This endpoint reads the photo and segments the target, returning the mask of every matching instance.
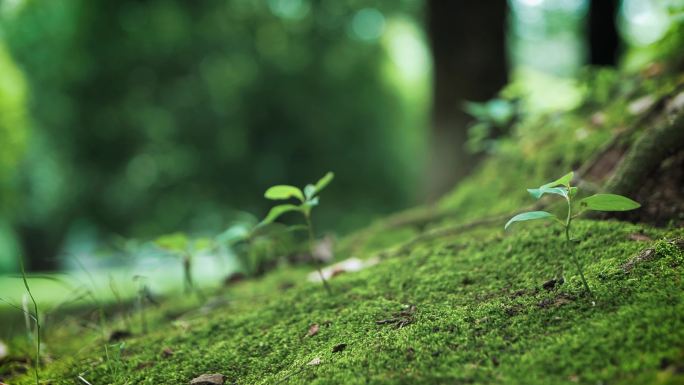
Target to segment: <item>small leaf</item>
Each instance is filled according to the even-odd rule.
[[[288,212],[295,211],[302,211],[302,207],[290,204],[284,204],[282,205],[274,206],[269,212],[263,221],[258,225],[261,226],[274,222],[278,217]]]
[[[580,205],[590,210],[601,211],[629,211],[640,207],[640,204],[626,197],[615,194],[595,194],[595,195],[585,198],[580,201]]]
[[[570,186],[570,182],[571,182],[574,176],[574,172],[572,171],[552,182],[547,183],[540,187],[541,188],[545,188],[554,187],[562,185],[568,187]]]
[[[315,186],[311,184],[307,184],[304,189],[304,194],[306,199],[309,200],[314,196],[316,192],[316,188]]]
[[[320,328],[319,324],[312,324],[309,329],[306,335],[308,337],[312,337],[318,334]]]
[[[304,201],[304,196],[302,192],[299,188],[289,185],[277,185],[269,188],[264,194],[265,198],[273,200],[284,200],[292,198],[296,198],[300,200],[300,201]]]
[[[553,214],[543,211],[533,211],[531,212],[527,212],[519,214],[510,219],[505,226],[506,230],[512,223],[516,222],[548,218],[554,218]]]
[[[247,225],[240,223],[234,224],[225,231],[217,236],[217,241],[224,243],[228,245],[233,245],[242,241],[246,240],[250,235],[250,229]]]
[[[189,239],[185,234],[181,233],[175,233],[161,236],[154,241],[155,245],[163,249],[175,252],[186,252],[189,246]]]
[[[332,172],[327,172],[325,176],[320,179],[315,185],[315,192],[316,194],[323,190],[334,178],[334,173]]]
[[[545,193],[554,194],[560,195],[567,198],[567,189],[562,187],[549,187],[541,186],[540,188],[534,189],[528,189],[528,191],[531,195],[537,199],[540,199]]]
[[[193,251],[197,252],[198,251],[210,250],[213,245],[213,241],[209,238],[203,237],[205,238],[201,238],[195,239],[193,243],[192,242]]]

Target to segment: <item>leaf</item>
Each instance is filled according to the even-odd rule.
[[[204,237],[206,238],[201,238],[195,239],[192,246],[194,251],[202,251],[210,249],[213,245],[212,239]]]
[[[250,234],[250,230],[247,225],[240,223],[234,224],[225,231],[217,236],[217,240],[222,243],[229,245],[233,245],[242,241],[246,240]]]
[[[545,188],[554,187],[562,185],[568,187],[574,176],[574,172],[572,171],[554,181],[541,186],[540,188]]]
[[[315,185],[315,194],[316,194],[323,190],[334,178],[334,174],[333,172],[329,172],[319,180],[318,181]]]
[[[311,184],[307,184],[304,189],[304,194],[307,200],[309,200],[314,196],[316,192],[316,188],[315,186]]]
[[[555,218],[553,214],[543,211],[530,211],[532,212],[527,212],[519,214],[510,219],[506,224],[504,229],[507,229],[512,223],[516,222],[548,218]]]
[[[590,210],[601,211],[627,211],[639,208],[641,205],[637,202],[623,196],[615,194],[596,194],[580,200],[580,205]]]
[[[279,217],[284,214],[288,212],[295,211],[302,211],[302,207],[290,204],[281,204],[283,205],[274,206],[269,212],[265,218],[259,225],[261,226],[272,223]]]
[[[190,381],[190,385],[223,385],[225,381],[225,376],[221,374],[203,374],[195,378]]]
[[[284,200],[292,198],[296,198],[303,202],[305,200],[302,191],[298,188],[294,186],[288,185],[277,185],[269,188],[264,194],[265,198],[273,200]]]
[[[312,324],[309,329],[306,336],[308,337],[312,337],[319,333],[320,327],[318,324]]]
[[[181,252],[187,251],[189,244],[189,239],[185,234],[181,233],[175,233],[173,234],[165,235],[161,236],[154,241],[155,245],[159,247],[170,251]]]
[[[321,364],[322,361],[318,356],[307,363],[308,366],[316,366]]]
[[[541,198],[545,193],[561,195],[566,198],[568,193],[567,189],[559,187],[549,187],[541,186],[540,188],[534,189],[529,189],[527,190],[531,195],[537,199]]]

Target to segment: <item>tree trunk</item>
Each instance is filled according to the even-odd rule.
[[[477,159],[463,148],[467,138],[467,125],[470,119],[463,111],[462,104],[465,100],[476,101],[484,101],[493,97],[507,83],[507,67],[505,47],[505,34],[507,10],[506,1],[496,0],[472,0],[458,1],[428,0],[428,27],[433,63],[433,93],[431,151],[428,174],[427,193],[428,199],[433,200],[450,189],[471,170]]]
[[[41,226],[19,225],[17,229],[21,246],[26,267],[27,271],[55,271],[59,269],[60,265],[58,254],[61,248],[65,233],[62,229],[55,231],[49,227]]]
[[[617,63],[617,57],[620,40],[616,26],[616,22],[618,7],[618,0],[591,0],[588,20],[589,44],[589,64],[597,66],[615,66]]]

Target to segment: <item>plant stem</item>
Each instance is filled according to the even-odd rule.
[[[322,272],[321,267],[322,261],[315,258],[314,251],[314,239],[315,241],[312,223],[309,213],[305,213],[305,217],[308,229],[309,241],[309,248],[312,259],[315,261],[317,270],[324,286],[328,294],[332,295],[332,291],[329,285]]]
[[[191,256],[187,253],[183,255],[183,260],[184,282],[184,290],[185,294],[190,294],[193,290],[192,274],[191,267],[192,269],[191,262]]]
[[[571,258],[576,267],[578,271],[584,287],[590,297],[593,297],[593,294],[589,286],[583,273],[583,269],[581,264],[579,260],[576,255],[574,245],[570,237],[570,231],[572,219],[572,215],[571,202],[569,198],[567,200],[568,207],[567,220],[566,218],[565,229],[566,243],[570,253]]]
[[[22,277],[24,285],[33,304],[35,316],[36,328],[36,350],[35,357],[34,370],[36,385],[39,385],[39,365],[40,359],[41,337],[41,327],[39,319],[39,315],[38,306],[28,284],[27,278],[22,258],[19,258],[20,265],[21,269]]]

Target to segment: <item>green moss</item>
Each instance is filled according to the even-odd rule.
[[[49,366],[43,376],[56,384],[71,384],[80,373],[92,383],[162,384],[185,383],[201,373],[222,372],[231,383],[255,384],[287,383],[291,384],[370,383],[396,384],[413,383],[631,383],[674,377],[683,364],[684,331],[683,252],[677,245],[660,239],[652,244],[630,240],[629,234],[639,231],[665,239],[684,236],[682,229],[666,231],[617,222],[578,221],[575,232],[583,241],[577,251],[586,267],[587,277],[596,294],[595,305],[584,295],[576,272],[566,268],[567,283],[549,291],[542,288],[542,283],[555,276],[559,265],[567,262],[557,227],[522,226],[510,235],[494,229],[479,242],[468,235],[416,245],[408,255],[384,260],[381,264],[355,274],[342,275],[331,281],[336,294],[330,297],[318,285],[301,282],[289,290],[274,293],[288,274],[284,272],[225,291],[220,297],[228,302],[207,312],[196,311],[175,322],[160,322],[151,333],[127,341],[118,356],[118,345],[107,344],[94,335],[85,349],[75,349]],[[621,266],[647,247],[655,248],[655,257],[637,264],[627,274]],[[396,324],[378,325],[376,321],[393,317],[397,316],[411,322],[399,329]],[[321,325],[319,334],[306,338],[307,329],[314,323]],[[317,356],[323,361],[318,366],[305,365]],[[175,352],[169,358],[161,355],[166,346]],[[342,352],[331,352],[337,344],[347,344]],[[405,310],[408,305],[416,305],[415,313]],[[29,377],[12,383],[30,383]]]
[[[407,250],[357,274],[341,274],[330,281],[335,294],[330,297],[320,285],[306,282],[307,269],[288,267],[226,289],[201,306],[192,298],[173,298],[146,312],[151,331],[144,334],[134,320],[130,326],[135,336],[122,343],[109,343],[96,318],[74,318],[52,327],[46,338],[46,351],[56,358],[42,372],[51,384],[73,384],[79,374],[94,384],[182,384],[203,373],[223,373],[231,384],[411,384],[418,383],[519,384],[632,383],[684,384],[684,254],[673,238],[684,238],[684,229],[660,229],[620,222],[581,220],[573,223],[573,237],[583,241],[575,248],[595,297],[588,297],[567,255],[560,228],[536,223],[516,225],[514,231],[503,233],[503,223],[478,227],[452,236],[412,243]],[[377,256],[420,235],[422,230],[463,223],[489,215],[511,212],[532,203],[524,187],[536,186],[579,166],[619,131],[639,119],[629,113],[628,103],[647,94],[658,98],[674,89],[672,78],[626,79],[610,71],[586,81],[585,101],[574,113],[527,117],[475,173],[441,201],[434,220],[422,220],[422,224],[395,225],[388,218],[341,240],[337,258]],[[542,286],[562,271],[566,282],[548,289]],[[110,319],[104,326],[107,331],[127,326],[122,320]],[[656,241],[641,242],[630,239],[633,233],[644,234]],[[306,337],[311,324],[320,324],[318,335]],[[435,209],[421,207],[408,213],[420,216]],[[19,377],[12,384],[31,384],[31,377]],[[600,125],[590,118],[597,111],[603,114]],[[306,364],[319,357],[320,365]],[[344,350],[332,352],[343,343]],[[161,354],[167,348],[174,354]]]

